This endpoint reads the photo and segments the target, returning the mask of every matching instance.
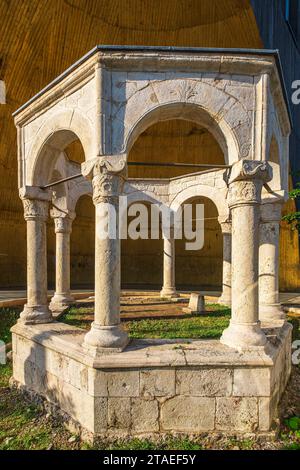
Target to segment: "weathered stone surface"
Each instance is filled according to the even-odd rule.
[[[152,396],[154,397],[171,396],[175,394],[175,369],[157,370],[146,370],[148,369],[140,371],[140,395],[147,397]]]
[[[108,427],[115,429],[130,429],[131,425],[131,403],[130,398],[109,398],[108,403]]]
[[[156,400],[146,400],[138,398],[133,398],[131,402],[132,428],[133,432],[155,432],[159,430],[159,413],[158,404]]]
[[[270,372],[269,368],[245,368],[241,369],[235,369],[233,379],[233,396],[269,396],[271,393],[271,389]]]
[[[192,368],[188,369],[181,369],[176,371],[176,393],[180,395],[201,396],[229,396],[232,392],[232,370],[228,369],[221,369],[217,368],[207,369],[201,369]]]
[[[108,395],[111,397],[139,397],[139,371],[127,371],[121,370],[116,372],[112,371],[108,374]]]
[[[215,403],[215,399],[213,398],[177,396],[168,400],[161,405],[161,426],[163,430],[168,431],[196,432],[201,431],[208,431],[214,429]]]
[[[258,409],[257,398],[253,397],[218,397],[216,400],[216,429],[224,431],[238,431],[245,432],[256,431],[258,427]]]
[[[105,397],[108,396],[108,388],[107,379],[108,375],[107,372],[96,369],[89,368],[88,371],[88,393],[93,396]]]
[[[228,348],[216,341],[197,341],[181,344],[180,355],[185,358],[185,365],[177,360],[178,344],[156,341],[132,343],[130,351],[119,354],[104,355],[97,363],[97,370],[92,366],[93,362],[89,356],[84,356],[79,347],[80,340],[76,334],[67,335],[68,331],[76,333],[77,329],[53,323],[51,329],[53,336],[47,338],[48,325],[25,326],[19,323],[13,329],[13,342],[18,345],[20,331],[27,341],[21,341],[19,351],[34,351],[29,357],[21,358],[14,352],[14,379],[27,389],[43,396],[52,403],[58,406],[89,432],[102,434],[109,430],[110,435],[150,433],[179,431],[193,433],[218,430],[230,433],[268,432],[277,415],[277,405],[288,378],[287,358],[290,341],[290,326],[283,326],[278,330],[281,340],[277,342],[272,357],[251,351],[242,353]],[[231,396],[233,379],[235,379],[235,393],[249,393],[245,396]],[[268,386],[270,370],[272,374],[269,396],[262,395]],[[68,353],[61,353],[62,344]],[[39,337],[43,344],[35,343]],[[274,329],[270,329],[270,334],[274,334]],[[134,369],[132,363],[139,364]]]
[[[107,427],[107,398],[97,397],[96,396],[94,403],[94,409],[91,417],[93,420],[93,425],[94,427],[93,432],[98,433],[106,431]]]
[[[277,416],[277,410],[278,394],[276,393],[272,398],[266,397],[258,397],[258,404],[259,426],[259,431],[269,431],[271,428],[273,423]]]

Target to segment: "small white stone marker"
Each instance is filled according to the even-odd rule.
[[[188,307],[183,308],[183,312],[188,313],[197,314],[202,313],[205,311],[205,307],[204,296],[198,293],[192,292],[190,296]]]

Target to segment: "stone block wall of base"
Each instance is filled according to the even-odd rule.
[[[30,392],[42,397],[66,414],[88,435],[99,436],[109,436],[175,433],[195,434],[204,432],[251,433],[269,432],[273,429],[277,414],[277,405],[286,385],[290,372],[291,327],[287,324],[280,328],[269,330],[270,347],[268,352],[239,352],[225,346],[214,340],[185,342],[159,341],[133,341],[124,353],[104,355],[96,360],[84,354],[81,345],[84,334],[82,330],[59,323],[48,325],[16,325],[13,329],[13,383]]]

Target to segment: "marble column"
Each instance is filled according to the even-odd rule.
[[[27,225],[27,301],[18,321],[28,324],[47,323],[52,321],[52,314],[48,307],[47,292],[47,249],[46,222],[48,218],[49,208],[49,196],[46,192],[42,192],[37,188],[30,187],[20,193],[23,202],[24,210],[24,215]],[[40,199],[34,199],[33,196],[40,197]]]
[[[179,297],[176,291],[175,282],[175,249],[174,228],[170,228],[170,238],[163,238],[163,244],[164,242],[163,251],[163,284],[162,289],[160,292],[161,297],[175,298]]]
[[[94,355],[110,350],[121,351],[125,348],[128,342],[128,335],[122,328],[120,324],[120,248],[119,225],[119,197],[122,191],[126,170],[126,157],[122,155],[99,157],[82,165],[82,172],[84,176],[92,178],[93,190],[93,199],[96,210],[95,269],[95,308],[94,321],[84,340],[84,348]],[[107,227],[107,221],[112,232],[106,236],[104,228]],[[104,215],[109,208],[110,214],[108,218]]]
[[[57,312],[61,311],[68,307],[75,299],[71,296],[70,287],[70,237],[72,229],[72,222],[74,218],[73,214],[70,214],[58,211],[55,209],[51,211],[51,215],[54,219],[56,239],[56,266],[55,293],[51,300],[50,307],[51,310]]]
[[[228,205],[231,210],[232,226],[232,291],[231,318],[229,327],[225,329],[221,338],[222,343],[237,349],[246,349],[265,346],[267,341],[265,335],[261,329],[258,314],[258,272],[259,226],[261,194],[263,182],[269,181],[271,177],[271,170],[268,163],[251,160],[240,160],[232,166],[228,181],[229,186]]]
[[[222,293],[218,301],[221,305],[231,306],[231,220],[228,218],[219,217],[219,222],[221,227],[223,239],[223,260],[222,283]]]
[[[278,202],[276,203],[266,203],[261,205],[261,215],[259,235],[259,317],[261,321],[268,322],[284,321],[285,314],[281,307],[279,300],[279,234],[281,215],[282,204]]]

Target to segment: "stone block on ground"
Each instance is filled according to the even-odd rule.
[[[191,293],[189,302],[188,307],[183,307],[183,312],[193,314],[197,314],[204,313],[205,311],[205,304],[204,297],[202,294],[198,293]]]

